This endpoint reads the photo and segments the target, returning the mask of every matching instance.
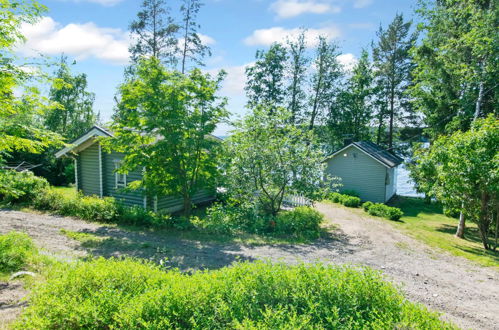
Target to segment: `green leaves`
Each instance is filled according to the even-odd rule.
[[[302,195],[313,200],[319,199],[322,192],[323,178],[323,155],[317,146],[316,139],[312,131],[302,129],[290,123],[291,113],[282,108],[276,108],[273,114],[265,107],[258,107],[237,124],[237,128],[226,143],[227,153],[224,168],[226,172],[226,184],[229,191],[240,199],[251,201],[262,206],[265,212],[274,215],[279,211],[284,196],[290,194]]]
[[[120,100],[114,123],[111,128],[115,134],[114,138],[106,142],[107,147],[125,154],[122,170],[126,172],[141,167],[145,172],[140,186],[145,188],[148,195],[172,195],[184,198],[185,206],[190,206],[192,196],[201,189],[214,189],[218,174],[218,155],[220,151],[220,141],[211,135],[219,122],[227,118],[226,100],[216,96],[223,74],[214,80],[196,68],[184,76],[181,72],[167,70],[157,58],[143,59],[137,67],[136,75],[120,86]]]

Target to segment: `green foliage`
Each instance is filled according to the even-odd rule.
[[[129,207],[122,204],[118,201],[111,197],[100,198],[95,196],[84,196],[80,194],[69,195],[55,189],[46,189],[44,192],[37,195],[32,202],[32,206],[36,209],[44,211],[52,211],[60,215],[77,217],[85,220],[106,223],[115,223],[136,226],[173,226],[172,221],[169,215],[156,214],[150,211],[145,210],[140,206]]]
[[[470,130],[466,132],[457,131],[450,136],[442,136],[435,141],[431,148],[419,150],[413,166],[414,178],[418,179],[418,185],[424,189],[426,193],[437,198],[447,208],[462,211],[466,217],[477,224],[480,231],[481,238],[485,249],[492,248],[488,238],[490,229],[499,227],[499,220],[497,214],[497,206],[499,202],[499,155],[497,147],[499,143],[499,120],[491,114],[488,118],[475,121]],[[497,241],[493,244],[497,246]]]
[[[331,202],[343,204],[344,206],[351,207],[359,207],[361,203],[361,199],[358,197],[347,194],[343,194],[335,192],[328,194],[328,198]],[[356,193],[354,192],[349,192],[352,193]]]
[[[352,196],[356,197],[360,197],[359,193],[357,191],[353,190],[341,190],[341,193],[344,195]]]
[[[340,202],[345,206],[355,208],[360,206],[361,202],[360,198],[358,197],[353,196],[343,195]]]
[[[367,212],[372,205],[374,205],[374,203],[370,201],[368,201],[362,204],[362,206],[363,210]]]
[[[275,231],[280,234],[291,235],[292,237],[301,238],[314,239],[319,237],[321,229],[320,224],[324,221],[324,217],[321,213],[314,209],[306,206],[299,206],[290,211],[283,211],[279,213],[275,219]]]
[[[24,202],[28,202],[32,200],[36,197],[42,194],[44,190],[48,188],[48,182],[44,179],[36,176],[31,172],[26,171],[24,172],[19,172],[11,170],[0,170],[0,201],[21,203]]]
[[[497,105],[498,96],[497,79],[499,72],[497,61],[499,54],[499,38],[497,33],[499,2],[488,0],[453,0],[437,1],[419,0],[420,5],[417,11],[421,20],[419,27],[423,36],[421,42],[412,51],[416,66],[413,72],[413,82],[410,92],[414,106],[424,117],[426,132],[434,139],[443,134],[450,134],[458,130],[468,130],[475,118],[485,117],[489,112],[499,116]]]
[[[275,216],[280,210],[284,196],[293,194],[306,197],[312,201],[322,199],[329,184],[328,179],[324,180],[324,171],[323,154],[312,131],[301,129],[290,123],[291,113],[282,108],[275,108],[273,115],[267,107],[257,107],[241,121],[237,123],[237,128],[226,142],[226,157],[224,167],[226,173],[224,185],[233,198],[255,205],[267,214]]]
[[[30,297],[30,303],[15,326],[20,329],[33,328],[39,329],[58,328],[169,328],[192,329],[247,328],[330,328],[341,329],[364,328],[392,328],[449,329],[453,327],[439,320],[438,316],[422,306],[410,303],[390,284],[384,281],[378,272],[365,268],[326,266],[321,264],[292,266],[259,262],[253,263],[241,263],[220,270],[200,272],[189,275],[175,270],[163,271],[153,264],[129,260],[106,260],[101,258],[94,261],[61,266],[52,270],[46,283],[37,283]]]
[[[27,234],[14,231],[0,236],[0,273],[14,272],[25,269],[29,264],[33,263],[38,252],[38,251],[31,239]]]
[[[389,148],[392,148],[394,136],[394,123],[410,123],[413,118],[412,109],[410,106],[407,90],[411,82],[411,72],[414,66],[411,57],[410,50],[416,44],[417,34],[410,34],[412,22],[410,21],[405,22],[402,14],[397,14],[393,20],[386,29],[380,28],[377,34],[378,40],[373,46],[373,63],[375,75],[377,115],[377,144],[383,143],[386,139]],[[385,136],[385,127],[388,127],[388,137]]]
[[[34,1],[24,0],[0,0],[0,128],[0,162],[7,155],[16,151],[21,151],[33,153],[40,153],[48,146],[61,144],[60,136],[43,128],[36,119],[41,114],[51,109],[51,105],[42,97],[37,87],[43,78],[38,70],[31,70],[37,63],[30,62],[30,70],[26,69],[27,65],[18,64],[24,62],[14,55],[15,49],[25,39],[20,31],[22,23],[35,23],[46,8]]]
[[[120,100],[111,129],[114,133],[114,137],[104,142],[104,147],[124,154],[121,171],[125,173],[139,168],[144,169],[144,175],[135,187],[146,189],[152,195],[178,196],[184,200],[184,214],[189,217],[191,210],[193,196],[202,189],[215,189],[219,168],[218,160],[220,141],[211,135],[219,123],[226,118],[228,114],[225,108],[225,99],[216,96],[223,74],[216,80],[196,69],[185,75],[175,71],[168,71],[156,58],[141,60],[136,69],[136,74],[119,87]]]
[[[379,203],[373,203],[369,204],[365,203],[363,205],[364,210],[365,210],[371,215],[376,216],[383,217],[390,220],[398,220],[403,216],[403,212],[399,208],[387,206],[387,205]]]

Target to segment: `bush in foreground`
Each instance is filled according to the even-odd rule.
[[[340,203],[345,206],[350,207],[359,207],[361,203],[361,199],[359,197],[347,194],[342,194],[335,192],[329,194],[329,200],[334,203]],[[347,191],[347,192],[352,193],[352,192]]]
[[[315,209],[305,206],[301,206],[289,211],[283,211],[278,214],[275,220],[275,232],[287,235],[291,235],[297,238],[307,238],[311,239],[319,237],[321,228],[320,225],[324,220],[323,215]]]
[[[403,211],[400,209],[395,207],[391,207],[384,204],[378,203],[367,202],[363,204],[363,208],[371,215],[382,217],[386,218],[390,220],[399,220],[403,215]]]
[[[31,294],[29,306],[15,326],[20,329],[87,328],[210,329],[233,328],[273,329],[324,328],[346,329],[359,328],[398,328],[435,329],[452,328],[422,306],[410,303],[390,284],[384,281],[379,273],[367,268],[357,269],[350,267],[326,266],[320,264],[292,266],[259,262],[253,263],[240,263],[233,266],[213,271],[197,272],[191,275],[172,270],[165,272],[151,264],[128,260],[112,260],[98,259],[94,261],[61,266],[52,270],[46,283],[37,284]]]
[[[0,272],[5,273],[14,272],[25,269],[30,264],[34,262],[37,255],[38,251],[31,239],[27,234],[14,231],[0,236]]]
[[[0,170],[0,200],[8,203],[13,202],[17,203],[30,201],[43,192],[49,185],[47,181],[43,178],[35,176],[32,172],[27,171],[23,172],[19,172],[11,170]]]

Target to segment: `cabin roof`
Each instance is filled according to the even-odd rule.
[[[401,164],[404,160],[400,157],[392,153],[378,145],[372,142],[368,141],[361,141],[355,142],[349,144],[337,151],[331,154],[326,160],[328,160],[332,158],[339,153],[351,146],[353,146],[360,150],[385,166],[389,168],[395,167]]]

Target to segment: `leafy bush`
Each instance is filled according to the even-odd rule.
[[[333,202],[334,203],[340,203],[343,196],[342,194],[335,192],[333,192],[329,194],[329,200]]]
[[[327,328],[331,329],[374,328],[443,329],[452,327],[439,320],[437,315],[428,311],[425,307],[408,302],[390,283],[384,282],[380,273],[367,268],[356,268],[345,266],[306,265],[290,266],[260,262],[252,263],[238,263],[233,266],[213,271],[197,272],[191,275],[172,270],[165,272],[150,263],[127,260],[106,260],[102,258],[94,261],[60,266],[52,270],[46,283],[37,283],[30,296],[30,303],[15,326],[19,329],[78,328],[96,328],[201,329],[246,328],[260,329],[271,328]]]
[[[170,216],[158,214],[145,210],[141,207],[137,206],[129,207],[122,204],[111,197],[100,198],[93,196],[84,196],[80,194],[72,196],[68,196],[54,189],[46,189],[43,193],[39,195],[33,200],[32,205],[35,209],[46,211],[52,211],[60,215],[77,217],[86,220],[107,223],[117,223],[138,226],[163,226],[172,225]]]
[[[395,207],[391,207],[384,204],[378,203],[374,204],[371,204],[368,208],[367,212],[371,215],[382,217],[392,220],[399,220],[403,215],[403,213],[401,209]]]
[[[370,201],[368,201],[362,204],[362,206],[363,210],[367,212],[369,209],[374,203]]]
[[[284,211],[278,214],[275,220],[275,231],[278,233],[291,235],[295,237],[312,238],[318,238],[320,234],[320,225],[324,218],[322,214],[315,209],[305,206],[299,206],[290,211]]]
[[[27,234],[13,231],[4,235],[0,235],[0,272],[13,272],[21,270],[34,261],[34,256],[38,254],[37,249],[31,239]]]
[[[335,192],[329,194],[329,200],[333,202],[334,203],[340,203],[348,207],[356,207],[360,206],[361,202],[360,198],[359,197],[347,194],[342,194]],[[345,192],[355,193],[356,192],[346,190],[348,191]]]
[[[207,209],[206,217],[192,219],[192,222],[196,228],[199,228],[215,234],[235,234],[239,232],[262,233],[269,231],[269,226],[271,223],[268,218],[258,214],[255,209],[248,205],[238,204],[227,204],[217,203]]]
[[[26,202],[31,200],[42,193],[48,186],[48,182],[44,179],[36,176],[31,172],[27,171],[23,172],[19,172],[11,170],[0,170],[0,200],[7,202]]]
[[[345,206],[350,207],[359,207],[361,203],[361,201],[359,197],[356,197],[347,195],[343,195],[340,202]]]

